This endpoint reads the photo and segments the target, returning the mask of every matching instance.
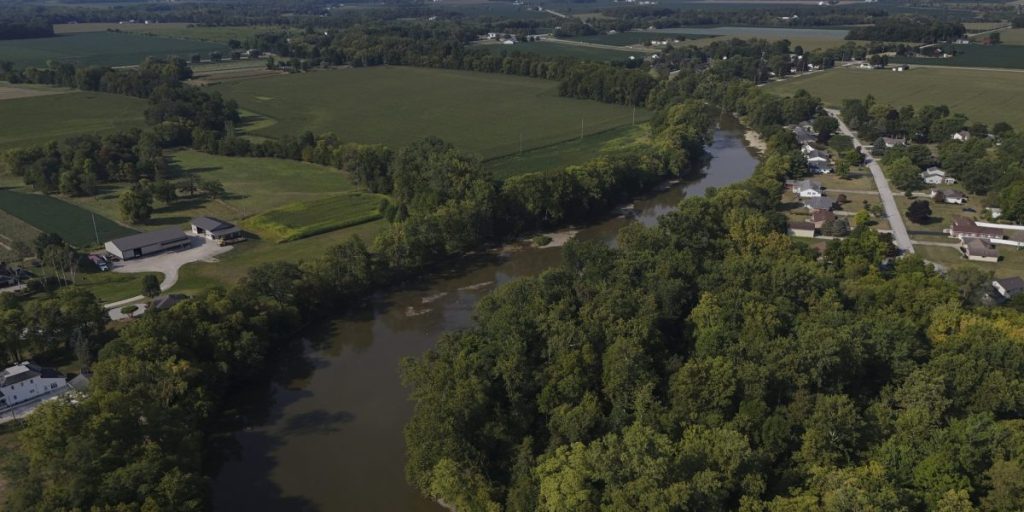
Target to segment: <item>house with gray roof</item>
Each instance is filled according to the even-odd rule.
[[[213,217],[203,216],[192,219],[191,223],[192,233],[197,236],[201,236],[211,240],[224,240],[236,238],[242,236],[240,228],[228,222]]]
[[[9,367],[0,372],[0,408],[16,405],[50,393],[59,391],[68,385],[65,376],[55,369],[43,367],[29,362],[22,363]]]
[[[123,260],[127,260],[160,253],[169,250],[186,249],[191,247],[191,238],[178,228],[172,227],[155,231],[136,234],[106,242],[105,249],[111,254]]]
[[[995,289],[1003,299],[1010,299],[1024,292],[1024,280],[1020,277],[1012,277],[995,280],[992,284]]]

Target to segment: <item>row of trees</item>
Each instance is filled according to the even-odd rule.
[[[54,36],[53,25],[44,19],[37,18],[29,19],[6,19],[0,18],[0,40],[24,39],[50,37]],[[4,16],[8,16],[5,12]]]
[[[877,20],[873,25],[852,27],[845,38],[851,40],[888,41],[899,41],[919,43],[933,43],[956,40],[966,34],[966,29],[961,23],[941,21],[932,17],[922,16],[900,15]]]

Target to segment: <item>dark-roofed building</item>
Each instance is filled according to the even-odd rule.
[[[794,127],[793,132],[798,142],[798,143],[802,144],[816,142],[818,137],[814,134],[810,128],[802,125]]]
[[[1012,277],[993,281],[992,285],[1001,296],[1005,299],[1010,299],[1024,292],[1024,280],[1020,277]]]
[[[790,221],[787,225],[789,235],[800,237],[806,237],[813,238],[815,235],[815,226],[809,222],[795,221]]]
[[[998,251],[988,241],[977,238],[962,238],[961,249],[968,260],[988,262],[998,262]]]
[[[204,237],[213,240],[224,240],[236,238],[242,235],[240,228],[228,222],[212,217],[203,216],[192,219],[191,223],[192,231],[195,235]]]
[[[169,250],[191,248],[191,239],[180,229],[172,227],[150,232],[142,233],[113,240],[106,242],[105,247],[109,253],[123,260],[128,260],[158,253]]]
[[[179,303],[188,299],[187,295],[179,294],[171,294],[169,295],[159,296],[153,299],[150,307],[154,310],[165,310],[170,308]]]
[[[811,210],[823,210],[830,211],[835,208],[835,202],[833,199],[826,197],[813,197],[802,200],[805,207]]]
[[[988,227],[978,226],[975,221],[966,217],[955,216],[949,230],[950,237],[959,238],[1002,239],[1004,235],[1002,229]]]
[[[810,217],[810,221],[814,226],[815,228],[820,229],[823,227],[826,222],[836,219],[836,215],[828,210],[813,210]]]
[[[77,391],[82,392],[87,392],[91,381],[92,372],[84,371],[69,381],[68,382],[68,386]]]
[[[59,372],[51,368],[47,368],[28,362],[24,362],[5,369],[0,373],[0,407],[12,406],[61,389],[67,385],[66,378]]]

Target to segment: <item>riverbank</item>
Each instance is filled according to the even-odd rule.
[[[749,147],[758,151],[758,152],[763,154],[767,149],[767,145],[759,133],[752,129],[748,128],[744,134],[744,139]]]

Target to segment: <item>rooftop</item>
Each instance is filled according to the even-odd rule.
[[[998,257],[998,251],[992,246],[983,240],[976,238],[968,238],[970,239],[965,239],[964,244],[965,245],[967,254],[971,256],[986,257]]]
[[[1024,280],[1020,277],[1012,277],[995,280],[995,283],[998,283],[1008,294],[1015,294],[1024,291]]]
[[[176,227],[170,227],[154,231],[141,233],[109,241],[121,251],[126,251],[152,245],[166,245],[183,242],[189,239],[182,230]]]
[[[213,217],[201,216],[191,220],[191,224],[207,231],[217,231],[234,228],[234,225],[228,222]]]

